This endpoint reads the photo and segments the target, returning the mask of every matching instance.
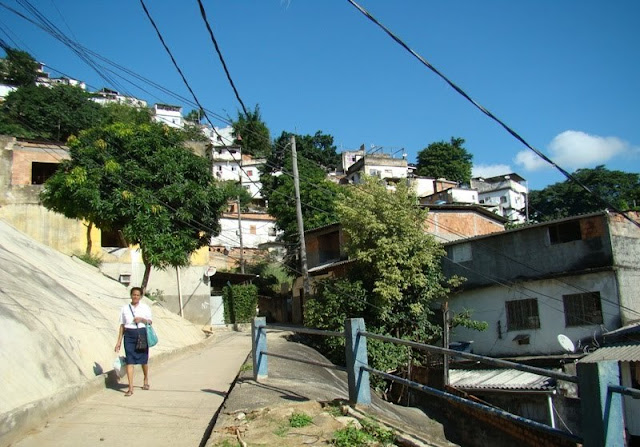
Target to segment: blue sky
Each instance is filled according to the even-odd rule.
[[[532,190],[565,179],[435,75],[344,0],[253,0],[219,1],[203,0],[210,22],[241,97],[249,109],[258,104],[274,138],[284,130],[310,135],[319,130],[334,136],[339,151],[380,145],[386,153],[406,151],[410,162],[415,162],[417,152],[433,142],[462,136],[466,149],[473,154],[474,174],[487,176],[515,172],[527,179]],[[391,1],[359,0],[360,4],[451,80],[567,171],[604,164],[609,168],[640,173],[640,27],[640,2],[633,0],[602,1],[584,0]],[[137,1],[30,0],[39,12],[76,42],[186,98],[190,96]],[[236,117],[239,107],[199,13],[197,0],[145,0],[149,10],[201,103],[217,115],[210,117],[217,127],[227,124],[217,117]],[[176,104],[180,101],[147,85],[143,91],[122,80],[112,86],[56,39],[2,7],[0,15],[0,36],[10,45],[29,51],[40,61],[72,77],[86,81],[90,90],[107,86],[149,101]],[[24,12],[21,0],[7,0],[3,3]],[[184,102],[185,112],[194,107]]]

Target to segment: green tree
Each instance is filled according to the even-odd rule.
[[[388,190],[385,185],[367,176],[364,183],[344,190],[337,203],[337,213],[346,237],[345,249],[350,259],[354,260],[346,279],[354,288],[348,293],[342,293],[344,279],[324,281],[311,303],[305,305],[305,320],[310,326],[339,331],[345,317],[363,317],[368,328],[374,332],[425,343],[434,342],[441,334],[440,322],[435,320],[432,308],[448,297],[452,288],[462,283],[462,278],[445,279],[441,269],[441,260],[445,250],[423,228],[428,213],[417,205],[417,198],[406,183],[399,183],[394,191]],[[375,368],[386,370],[399,367],[413,360],[411,352],[403,347],[380,343],[371,343],[370,359]],[[456,319],[457,324],[464,324],[469,315],[462,315]],[[481,323],[476,328],[485,327]]]
[[[28,52],[6,47],[4,48],[7,57],[0,61],[0,80],[6,84],[20,87],[34,85],[38,77],[39,65]]]
[[[103,230],[121,230],[128,243],[140,245],[145,266],[145,273],[141,287],[146,288],[151,267],[163,268],[188,265],[190,255],[199,248],[208,245],[211,237],[220,231],[219,218],[229,199],[225,191],[211,177],[208,160],[197,156],[183,147],[184,134],[166,126],[154,123],[140,125],[117,123],[103,128],[91,128],[68,140],[71,159],[62,163],[57,173],[46,182],[41,198],[46,207],[72,218],[82,218],[90,221]]]
[[[28,86],[19,88],[7,96],[2,106],[2,121],[4,129],[10,126],[19,131],[13,134],[17,136],[32,136],[59,141],[65,141],[71,135],[77,135],[80,130],[89,128],[100,123],[102,116],[101,106],[89,99],[90,95],[78,87],[63,85],[56,85],[51,87],[39,86]]]
[[[193,109],[185,115],[184,120],[190,122],[194,124],[200,124],[203,116],[204,116],[204,112],[202,109],[198,110]]]
[[[232,122],[233,131],[233,135],[235,139],[234,143],[241,146],[243,154],[251,155],[258,158],[267,157],[271,152],[271,139],[269,130],[262,119],[258,104],[253,111],[248,111],[247,115],[238,111],[238,117],[236,121]]]
[[[553,184],[541,190],[534,190],[530,192],[529,202],[530,218],[535,221],[545,221],[602,210],[606,208],[605,203],[587,192],[576,183],[569,179],[565,181]],[[640,205],[640,174],[607,169],[601,165],[593,169],[578,169],[572,175],[596,194],[617,208],[624,211],[632,209],[637,210]]]
[[[337,154],[333,136],[318,131],[313,135],[298,135],[286,132],[283,132],[274,143],[273,149],[268,161],[272,171],[282,169],[286,160],[290,157],[291,150],[289,145],[291,135],[295,136],[296,140],[296,150],[299,158],[302,157],[311,161],[322,168],[326,172],[331,171],[336,169],[340,161],[340,156]]]
[[[326,172],[314,163],[304,158],[298,157],[298,168],[300,179],[300,198],[302,206],[302,213],[305,229],[309,229],[336,222],[335,208],[338,186],[326,179]],[[275,217],[277,227],[284,232],[283,240],[296,245],[299,239],[297,221],[294,183],[292,173],[292,158],[288,154],[283,166],[284,172],[279,175],[261,175],[262,189],[262,194],[269,204],[269,213]]]
[[[426,148],[420,151],[417,156],[417,171],[418,175],[436,178],[443,178],[463,184],[469,184],[471,178],[472,168],[472,156],[463,146],[465,140],[461,138],[454,138],[453,136],[449,142],[442,141],[429,144]]]
[[[109,103],[102,106],[100,110],[100,123],[104,126],[116,123],[125,123],[137,125],[142,124],[146,124],[151,122],[151,112],[149,108],[145,108],[137,107],[125,104],[113,103]]]

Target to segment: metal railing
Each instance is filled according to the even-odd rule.
[[[328,331],[316,329],[266,324],[266,318],[254,318],[252,329],[253,366],[254,380],[259,381],[268,377],[268,356],[347,372],[349,399],[352,404],[370,405],[371,401],[369,379],[371,374],[453,402],[475,408],[577,443],[582,443],[586,447],[624,445],[624,427],[621,398],[622,393],[640,399],[640,390],[620,386],[617,362],[609,361],[594,363],[578,364],[577,376],[513,362],[367,332],[362,318],[346,320],[344,332]],[[367,338],[410,347],[429,352],[466,358],[498,367],[510,368],[577,384],[580,390],[583,432],[581,437],[517,415],[454,395],[413,381],[389,374],[369,367],[367,356]],[[281,354],[271,353],[267,350],[266,330],[268,329],[323,336],[345,337],[346,367],[303,359]]]

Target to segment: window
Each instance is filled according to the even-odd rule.
[[[58,167],[58,163],[50,163],[32,162],[32,175],[31,184],[44,184],[46,180],[50,178],[56,171]]]
[[[572,221],[553,225],[548,227],[550,242],[552,244],[557,244],[564,243],[581,239],[581,230],[579,221]]]
[[[537,299],[524,299],[526,300],[506,301],[507,325],[507,331],[529,329],[536,329],[540,327]]]
[[[234,171],[236,171],[237,166],[236,168],[236,166],[231,166],[231,170]]]
[[[247,170],[247,176],[250,177],[254,174],[253,173],[252,170]]]
[[[255,235],[256,233],[256,226],[254,225],[250,225],[250,234],[251,234]]]
[[[500,198],[500,202],[503,203],[507,203],[507,196],[501,196]]]
[[[603,323],[603,319],[601,305],[600,292],[588,292],[577,294],[563,295],[563,299],[565,316],[565,323],[567,327],[572,326],[582,326],[586,325],[599,324]]]
[[[116,247],[123,248],[127,247],[126,242],[123,237],[120,231],[116,230],[101,230],[101,247]]]
[[[451,255],[454,262],[466,262],[472,260],[472,249],[470,244],[464,243],[465,244],[460,244],[452,246],[452,251]]]

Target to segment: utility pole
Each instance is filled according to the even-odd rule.
[[[297,223],[298,223],[300,246],[300,254],[302,270],[304,293],[305,297],[310,296],[310,288],[307,263],[303,220],[301,208],[299,177],[297,161],[296,143],[295,136],[291,134],[290,141],[292,152],[292,156],[293,174],[295,194],[296,204]]]
[[[238,232],[240,248],[240,263],[241,273],[244,274],[245,272],[245,265],[243,251],[243,244],[242,225],[240,205],[240,196],[238,196],[237,199],[238,224]]]

